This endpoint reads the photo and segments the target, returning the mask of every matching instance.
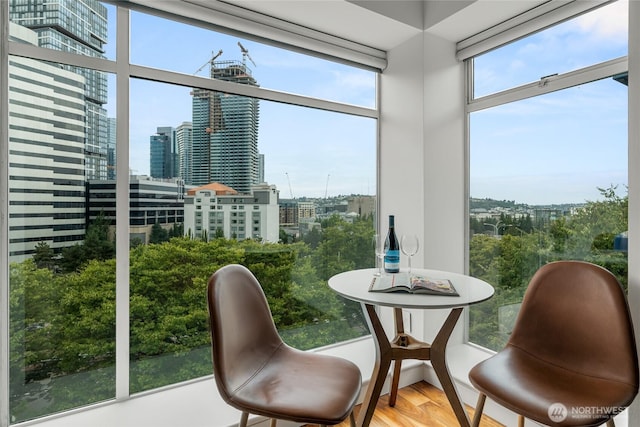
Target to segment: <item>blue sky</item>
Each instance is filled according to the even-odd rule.
[[[627,173],[627,87],[611,79],[605,79],[565,90],[477,112],[471,115],[471,196],[536,204],[567,203],[580,203],[601,198],[598,188],[618,187],[618,194],[626,195]],[[476,94],[483,95],[539,80],[543,76],[571,71],[607,60],[627,55],[627,2],[619,2],[489,53],[475,60]]]
[[[320,197],[344,194],[375,194],[375,147],[376,125],[374,120],[262,101],[260,105],[258,149],[265,157],[265,181],[277,186],[282,197]],[[241,39],[137,13],[132,13],[131,26],[131,47],[133,63],[189,74],[206,77],[209,71],[208,60],[221,49],[223,54],[216,60],[243,60],[238,41],[246,48],[255,65],[247,58],[246,63],[261,87],[369,107],[375,107],[375,74],[369,72]],[[190,89],[152,82],[134,80],[131,84],[131,149],[131,168],[135,174],[149,174],[149,138],[159,126],[177,126],[185,121],[191,121],[191,102]]]
[[[533,204],[581,202],[600,198],[597,188],[617,185],[623,193],[627,174],[627,110],[626,87],[610,79],[476,113],[471,116],[471,196],[512,200]],[[317,197],[356,193],[375,194],[375,124],[373,120],[261,101],[259,149],[266,157],[266,182],[277,185],[282,197]],[[133,12],[131,28],[132,62],[189,74],[207,75],[208,67],[201,68],[214,53],[223,50],[220,60],[243,60],[238,41],[245,46],[256,65],[247,60],[255,78],[262,87],[372,107],[375,99],[375,74],[311,57]],[[484,55],[476,60],[476,94],[482,95],[538,80],[542,76],[569,71],[627,54],[627,33],[626,2],[621,1]],[[160,126],[176,126],[191,119],[191,100],[189,89],[149,82],[133,81],[131,95],[131,167],[135,173],[148,174],[149,137]]]

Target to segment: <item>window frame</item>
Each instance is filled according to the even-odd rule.
[[[466,114],[509,103],[546,94],[602,79],[608,78],[617,74],[628,72],[629,66],[628,56],[624,56],[565,73],[544,77],[537,82],[530,83],[477,98],[473,98],[473,58],[464,61],[467,72],[467,97]]]
[[[140,79],[192,88],[198,88],[309,108],[374,119],[378,129],[380,113],[378,104],[372,108],[348,104],[257,87],[136,65],[130,63],[130,12],[137,6],[116,4],[116,59],[107,59],[90,57],[9,41],[9,2],[0,2],[0,62],[7,65],[10,56],[21,57],[92,69],[115,75],[117,156],[116,189],[116,341],[116,383],[114,399],[46,416],[35,420],[57,418],[92,407],[131,399],[129,384],[130,377],[129,330],[129,250],[129,115],[130,79]],[[10,426],[9,390],[9,338],[8,326],[0,329],[0,371],[8,375],[0,375],[0,427]],[[0,239],[0,254],[5,261],[0,263],[0,308],[4,325],[9,325],[9,292],[8,239]],[[4,204],[3,209],[8,212],[9,181],[8,176],[8,126],[0,124],[0,149],[5,154],[0,161],[0,202]],[[8,72],[1,71],[0,76],[0,117],[9,118]],[[183,22],[186,18],[144,8],[143,12]],[[7,215],[0,215],[0,228],[7,237],[9,227]],[[177,385],[173,384],[165,387],[140,393],[144,395],[160,392]],[[225,32],[219,26],[199,23],[204,27],[216,32]],[[376,134],[376,147],[379,145],[379,128]],[[357,54],[355,60],[346,62],[352,66],[357,62]],[[195,379],[187,382],[199,381]]]
[[[541,77],[539,81],[524,84],[479,97],[474,97],[474,57],[481,55],[488,50],[482,50],[472,56],[469,54],[464,57],[465,89],[465,168],[466,172],[465,203],[465,239],[464,258],[465,272],[469,271],[470,251],[470,166],[471,134],[470,123],[471,114],[482,110],[523,100],[613,77],[618,74],[630,72],[629,55],[612,59],[567,72]],[[545,17],[546,29],[617,0],[599,2],[596,7],[577,11],[573,14],[556,16],[555,20],[551,21],[549,16]],[[469,332],[470,322],[468,309],[465,313],[465,324],[463,336],[463,343],[474,349],[493,355],[493,351],[469,341]],[[629,228],[632,228],[631,220],[632,216],[632,172],[633,168],[629,168],[628,176],[629,188]],[[628,275],[630,279],[632,273],[630,256],[628,261],[629,267]],[[486,43],[494,48],[496,43],[487,43],[488,39],[478,44]],[[631,149],[631,130],[629,130],[629,149]],[[632,153],[629,151],[628,162],[632,162]],[[632,48],[631,43],[632,39],[629,35],[629,52]],[[628,17],[631,23],[632,12],[630,8]],[[519,39],[514,38],[501,46]],[[458,46],[461,50],[464,46],[459,42]],[[499,34],[493,34],[499,38],[504,37]],[[529,31],[524,37],[533,34]],[[630,108],[628,117],[632,117]]]

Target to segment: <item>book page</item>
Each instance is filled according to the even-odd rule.
[[[410,278],[411,284],[411,288],[416,292],[422,291],[436,294],[453,295],[458,295],[458,294],[450,280],[446,279],[440,279],[424,277],[424,276],[415,275]]]
[[[407,273],[400,272],[402,273],[388,274],[384,274],[380,276],[374,276],[368,291],[381,292],[397,290],[402,290],[409,291],[409,278]]]

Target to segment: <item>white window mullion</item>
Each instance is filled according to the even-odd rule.
[[[469,101],[467,105],[467,112],[469,113],[524,99],[541,95],[565,89],[598,80],[610,77],[614,75],[626,72],[628,69],[628,57],[622,57],[578,70],[558,75],[554,75],[541,78],[538,82],[531,83],[521,86]]]
[[[8,98],[8,39],[9,33],[8,2],[1,0],[0,5],[0,204],[3,213],[0,217],[0,236],[8,236],[8,116],[9,103]],[[0,349],[0,427],[7,427],[10,420],[9,407],[9,293],[8,238],[2,238],[0,242]]]
[[[10,55],[23,57],[43,61],[47,61],[60,64],[66,64],[89,69],[93,69],[111,73],[115,73],[115,62],[102,58],[85,56],[70,52],[64,52],[48,48],[17,42],[9,42],[8,49]]]
[[[130,352],[129,279],[129,93],[130,89],[129,66],[129,10],[118,6],[117,13],[116,47],[117,63],[116,88],[116,156],[117,160],[116,171],[116,320],[116,399],[123,400],[129,398],[129,356]]]
[[[130,77],[173,84],[187,87],[198,88],[255,98],[263,100],[324,110],[377,119],[379,114],[377,109],[321,99],[253,86],[239,84],[221,80],[195,76],[190,76],[174,72],[136,65],[130,65]]]

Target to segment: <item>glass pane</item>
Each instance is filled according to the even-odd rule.
[[[615,274],[626,289],[627,277],[626,233],[627,229],[627,87],[614,78],[610,78],[550,94],[508,104],[471,114],[470,165],[470,227],[469,270],[471,275],[484,279],[496,287],[496,295],[489,301],[471,309],[469,340],[494,350],[502,348],[508,338],[527,284],[536,270],[545,263],[562,259],[585,260],[603,266]]]
[[[480,97],[525,84],[537,81],[546,76],[564,73],[627,55],[628,49],[628,1],[620,0],[591,12],[499,48],[474,58],[474,98]]]
[[[9,20],[18,25],[11,29],[13,40],[28,43],[55,50],[75,53],[86,56],[115,59],[115,27],[116,21],[115,6],[95,0],[9,0]]]
[[[256,80],[256,85],[270,89],[362,106],[375,108],[375,98],[376,74],[356,68],[219,33],[140,13],[131,12],[131,59],[132,63],[204,77],[212,76],[215,68],[224,68],[231,64],[242,65],[243,70]]]
[[[110,223],[101,217],[86,218],[89,182],[107,175],[107,147],[110,134],[106,105],[93,98],[91,82],[107,88],[107,75],[89,70],[80,70],[11,56],[9,67],[9,153],[10,349],[10,409],[12,421],[18,422],[111,398],[115,392],[115,250]]]
[[[231,262],[246,265],[263,284],[276,324],[285,340],[297,348],[310,349],[369,334],[359,305],[342,300],[327,287],[327,279],[333,274],[354,268],[373,267],[375,260],[372,240],[375,216],[376,120],[147,81],[131,80],[131,216],[131,392],[137,392],[212,373],[205,289],[209,276],[220,267]]]

